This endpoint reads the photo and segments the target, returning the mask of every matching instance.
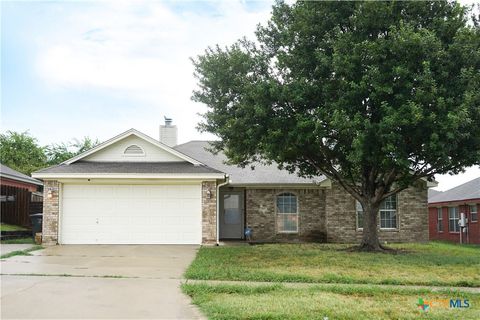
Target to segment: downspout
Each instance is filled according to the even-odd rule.
[[[223,183],[217,184],[217,188],[216,193],[217,197],[216,202],[216,244],[218,247],[219,243],[219,215],[220,203],[220,199],[219,194],[220,196],[219,190],[220,192],[220,187],[227,185],[229,182],[229,176],[227,173],[225,176],[225,180]]]

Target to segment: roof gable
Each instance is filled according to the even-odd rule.
[[[84,161],[107,162],[188,162],[195,165],[202,165],[202,163],[142,133],[134,129],[131,129],[112,138],[85,152],[62,163],[63,164],[71,164],[80,160]]]

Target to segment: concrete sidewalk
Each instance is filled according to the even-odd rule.
[[[22,251],[30,248],[36,246],[33,244],[0,244],[0,255],[2,255],[10,253],[16,251]]]

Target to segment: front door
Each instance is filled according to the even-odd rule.
[[[243,192],[237,192],[220,192],[221,199],[220,206],[220,238],[225,239],[243,239],[244,219],[244,207]]]

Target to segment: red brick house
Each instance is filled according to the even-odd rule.
[[[10,167],[0,164],[0,184],[3,186],[10,186],[23,189],[26,189],[31,192],[41,191],[43,184],[42,182],[29,176],[12,169]]]
[[[478,220],[478,214],[480,210],[480,177],[444,192],[434,194],[429,196],[429,234],[430,240],[445,240],[455,242],[460,242],[460,236],[462,236],[462,243],[480,244],[480,224]],[[460,220],[463,213],[467,220],[466,228],[462,234],[460,233],[459,218]]]

